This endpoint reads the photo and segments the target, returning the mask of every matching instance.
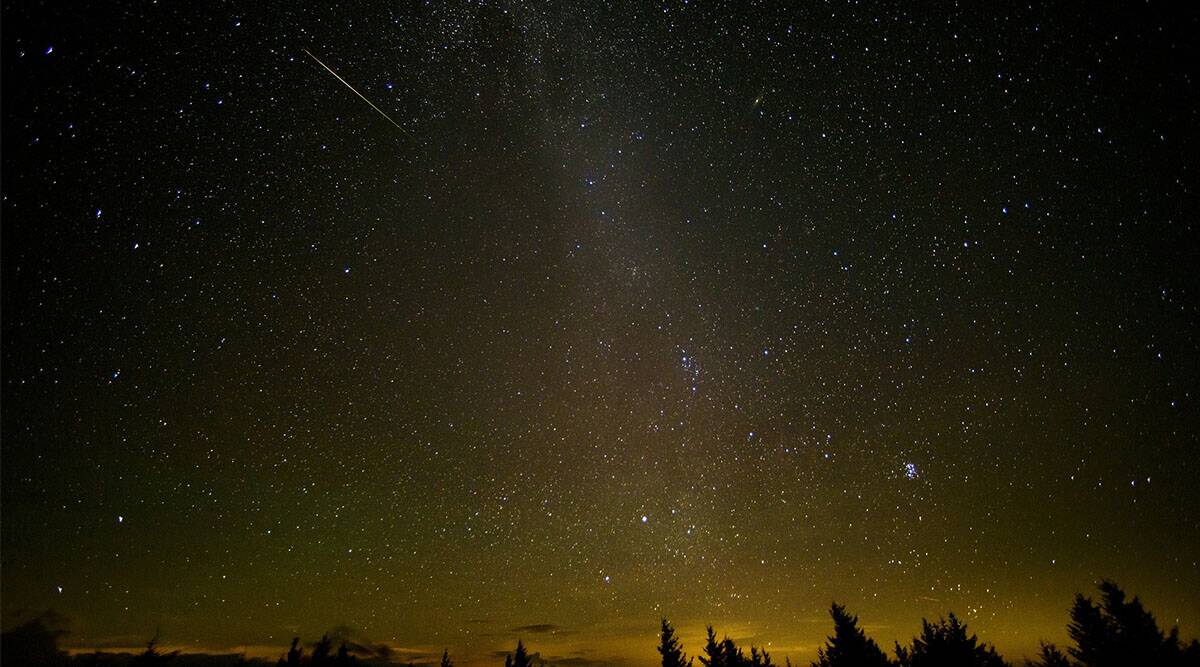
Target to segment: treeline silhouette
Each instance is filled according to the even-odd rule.
[[[1129,600],[1122,588],[1105,579],[1099,586],[1100,602],[1077,593],[1070,614],[1068,635],[1073,643],[1065,653],[1052,644],[1042,643],[1037,659],[1025,661],[1029,667],[1200,667],[1200,642],[1194,639],[1185,645],[1179,637],[1178,627],[1163,634],[1152,614],[1146,610],[1136,596]],[[933,622],[923,618],[921,632],[906,647],[897,643],[894,648],[895,658],[891,658],[858,626],[858,619],[835,601],[830,610],[835,629],[822,646],[812,667],[1004,667],[1008,665],[993,647],[978,640],[953,613]],[[696,656],[704,667],[779,667],[767,652],[751,645],[749,656],[728,637],[718,642],[713,628],[709,625],[703,654]],[[660,654],[662,667],[694,667],[693,659],[687,657],[673,627],[664,619],[661,626]],[[792,667],[791,659],[785,659],[784,666]]]
[[[1107,580],[1099,584],[1099,601],[1077,593],[1070,611],[1067,630],[1071,643],[1064,652],[1052,644],[1042,643],[1037,659],[1024,661],[1027,667],[1200,667],[1200,641],[1183,642],[1176,627],[1164,633],[1136,596],[1129,600],[1121,587]],[[933,622],[923,618],[921,632],[905,645],[895,644],[892,659],[860,627],[857,617],[835,602],[830,608],[833,629],[810,667],[1004,667],[1008,665],[992,646],[980,641],[953,612]],[[209,667],[268,666],[268,661],[235,656],[210,656],[159,651],[157,635],[138,655],[99,653],[70,655],[57,646],[64,634],[59,616],[49,612],[0,634],[0,667]],[[719,640],[713,626],[708,626],[702,653],[689,658],[671,623],[662,619],[659,651],[662,667],[694,667],[697,659],[702,667],[793,667],[790,658],[778,664],[767,650],[751,645],[748,653],[727,636]],[[397,663],[386,646],[365,646],[341,639],[336,648],[328,633],[306,650],[297,636],[274,667],[362,667]],[[518,640],[515,650],[505,655],[503,667],[532,667],[547,664]],[[454,667],[448,651],[443,651],[439,667]],[[197,663],[202,656],[210,662]]]

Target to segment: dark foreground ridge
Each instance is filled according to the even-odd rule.
[[[1051,644],[1042,644],[1038,659],[1024,663],[1029,667],[1200,667],[1200,640],[1182,641],[1176,627],[1165,633],[1135,595],[1131,600],[1117,584],[1104,580],[1099,586],[1099,601],[1078,593],[1074,599],[1067,628],[1072,644],[1063,651]],[[858,626],[858,618],[834,601],[829,612],[835,626],[811,667],[1004,667],[1009,665],[992,646],[979,640],[953,612],[933,622],[923,618],[921,632],[907,645],[896,644],[892,659]],[[160,651],[155,637],[140,654],[99,652],[71,655],[60,649],[57,642],[66,634],[55,612],[48,612],[4,632],[0,640],[2,667],[207,667],[270,666],[270,661],[237,655],[189,654]],[[276,667],[365,667],[369,665],[407,665],[411,667],[455,667],[447,649],[439,662],[405,662],[393,660],[385,647],[373,647],[342,641],[337,647],[328,635],[306,647],[297,636],[275,663]],[[661,667],[696,667],[696,658],[702,667],[793,667],[790,657],[779,663],[764,649],[751,645],[748,653],[727,636],[719,640],[713,627],[709,625],[702,653],[689,658],[671,623],[662,619],[660,645]],[[504,656],[504,667],[531,667],[557,664],[540,658],[519,640],[513,652]]]

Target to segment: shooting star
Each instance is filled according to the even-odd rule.
[[[322,67],[336,78],[388,121],[407,135],[411,140],[416,141],[415,136],[409,131],[394,120],[385,112],[373,103],[327,65],[306,49],[302,49],[305,53]]]

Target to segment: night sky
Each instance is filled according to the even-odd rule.
[[[1071,596],[1110,576],[1188,638],[1200,634],[1200,248],[1197,239],[1199,14],[1172,2],[924,5],[908,3],[473,3],[41,2],[3,2],[2,358],[2,593],[5,618],[51,607],[71,620],[70,647],[137,647],[159,630],[164,647],[278,656],[296,632],[309,641],[336,626],[420,660],[447,647],[462,664],[490,664],[520,636],[546,659],[652,664],[660,616],[673,620],[692,654],[705,626],[805,662],[829,632],[828,602],[843,601],[885,648],[918,632],[921,619],[953,611],[1012,660],[1047,640],[1063,642]]]

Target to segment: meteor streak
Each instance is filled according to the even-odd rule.
[[[315,61],[336,78],[388,121],[415,141],[416,140],[414,135],[395,121],[385,112],[373,103],[327,65],[306,49],[302,49],[307,55]]]

